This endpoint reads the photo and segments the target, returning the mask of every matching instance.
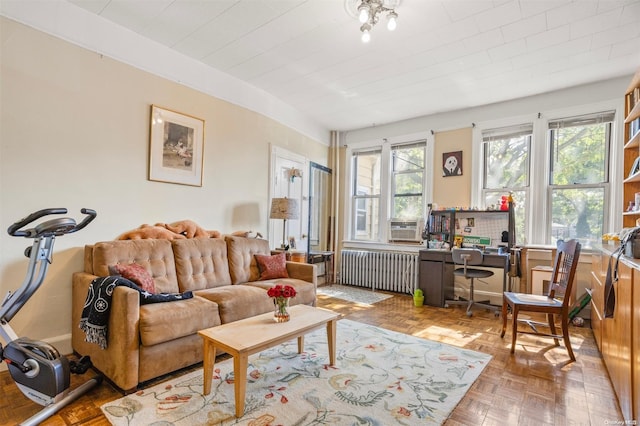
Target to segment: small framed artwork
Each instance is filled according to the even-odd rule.
[[[462,163],[462,151],[458,151],[452,152],[443,153],[443,177],[454,176],[460,176],[463,174]]]
[[[638,173],[639,171],[640,173],[640,156],[636,158],[629,172],[628,177],[629,178]]]
[[[204,130],[204,120],[177,112],[152,105],[151,110],[149,163],[149,180],[195,186],[202,186]]]

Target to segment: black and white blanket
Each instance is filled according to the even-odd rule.
[[[179,300],[189,299],[193,297],[193,293],[189,291],[182,293],[165,293],[153,294],[143,290],[134,283],[127,279],[120,276],[107,276],[94,279],[90,284],[86,300],[83,309],[79,326],[85,333],[85,341],[91,343],[96,343],[104,350],[107,346],[107,329],[113,292],[116,286],[125,286],[137,290],[140,294],[140,305],[145,304],[167,302]]]

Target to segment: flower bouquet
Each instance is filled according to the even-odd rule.
[[[273,298],[275,307],[274,316],[274,320],[277,322],[285,322],[289,321],[290,317],[288,310],[289,300],[296,295],[296,290],[292,286],[286,285],[278,284],[267,290],[268,296]]]

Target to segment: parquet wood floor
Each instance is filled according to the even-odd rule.
[[[516,355],[510,355],[510,327],[504,339],[499,338],[501,319],[486,311],[479,310],[469,319],[463,307],[440,308],[426,307],[414,307],[412,297],[405,295],[398,295],[372,305],[361,305],[318,294],[318,305],[343,313],[349,319],[486,353],[493,355],[492,360],[453,412],[446,425],[586,425],[624,424],[611,383],[590,329],[571,327],[572,343],[578,361],[570,364],[564,347],[555,348],[550,341],[529,336],[519,337]],[[123,396],[107,382],[103,383],[47,420],[42,425],[109,425],[99,408],[102,404]],[[42,408],[24,397],[6,371],[0,374],[1,399],[0,404],[0,425],[14,425],[30,417]],[[89,372],[84,376],[72,376],[72,388],[84,382]]]

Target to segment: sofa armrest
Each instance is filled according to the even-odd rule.
[[[310,282],[314,284],[314,288],[318,289],[317,288],[317,267],[316,265],[298,262],[286,261],[287,272],[290,278],[294,278]]]
[[[124,286],[119,286],[114,289],[108,325],[108,347],[103,350],[97,344],[85,342],[85,332],[79,328],[79,324],[90,283],[96,276],[83,272],[73,273],[72,293],[72,343],[74,351],[81,355],[89,355],[94,366],[116,385],[125,391],[134,389],[138,384],[139,358],[139,323],[140,311],[139,292]]]

